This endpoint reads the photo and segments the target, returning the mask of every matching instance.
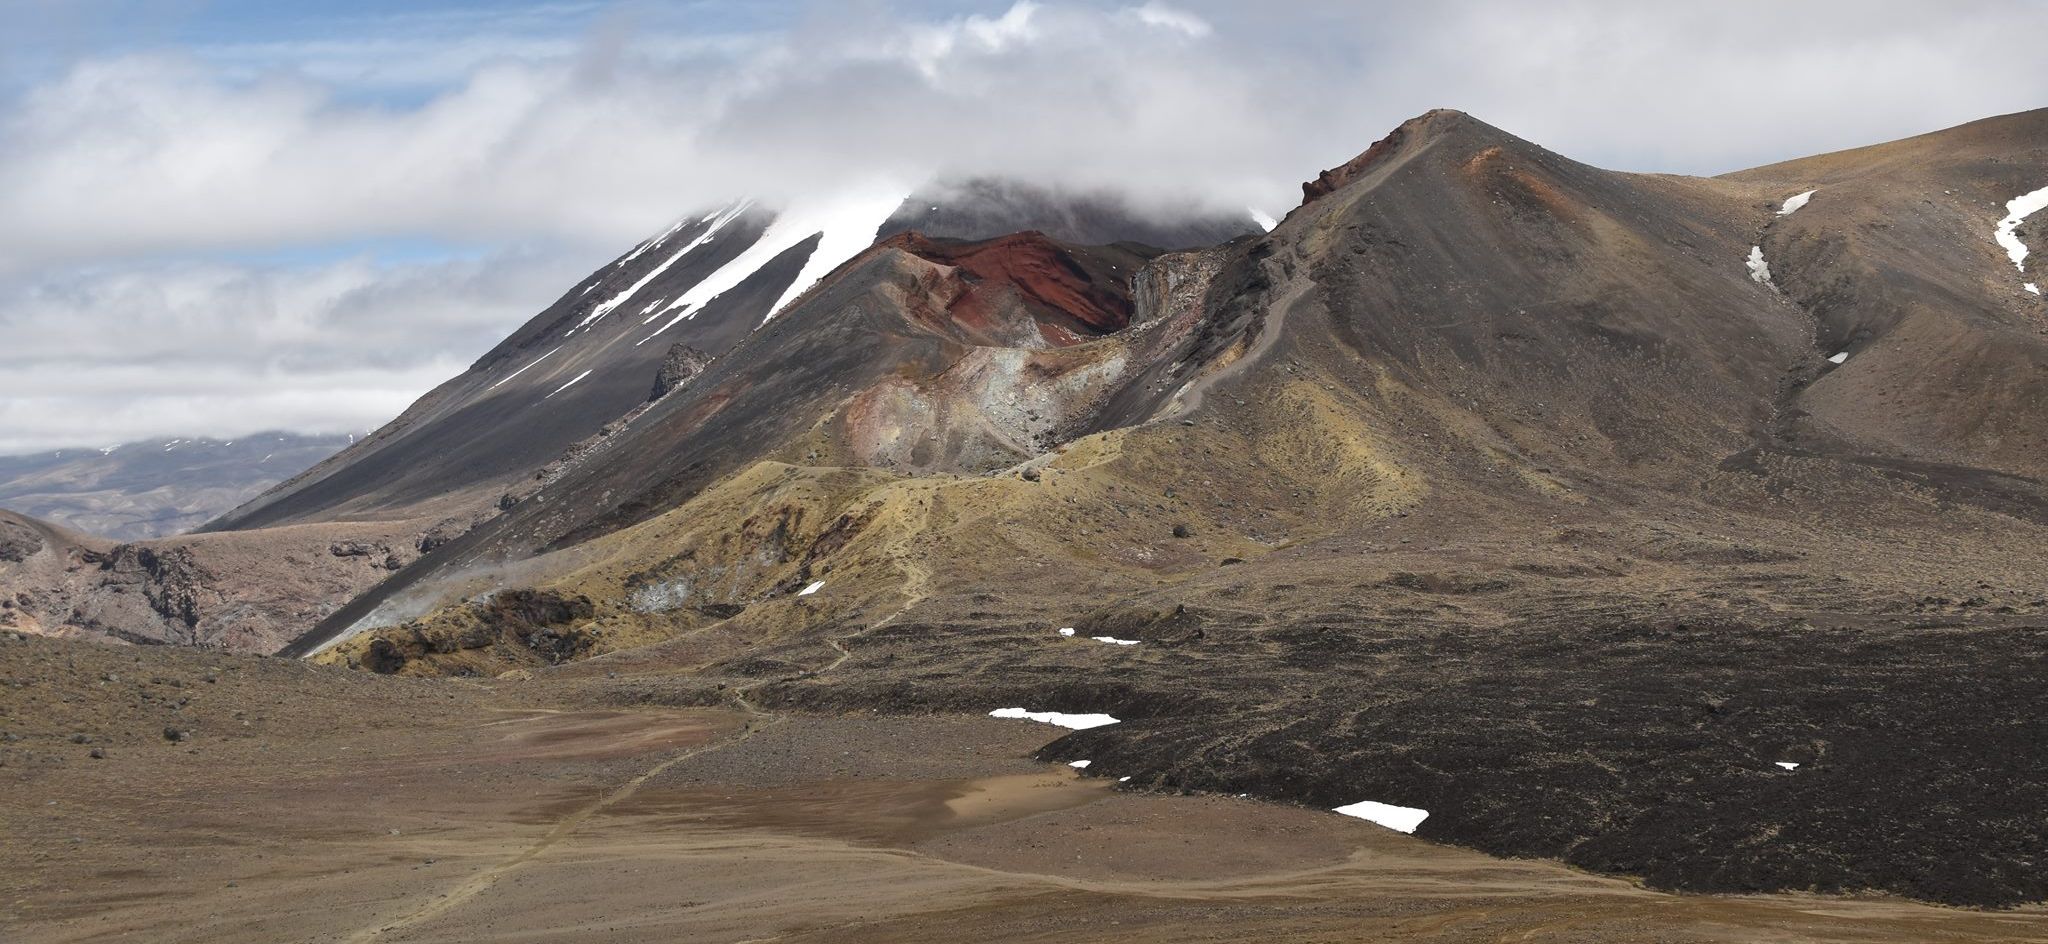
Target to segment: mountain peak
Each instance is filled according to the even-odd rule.
[[[1360,154],[1343,164],[1320,172],[1316,179],[1303,183],[1303,205],[1311,203],[1359,178],[1372,168],[1381,164],[1411,142],[1433,136],[1430,132],[1447,119],[1454,117],[1465,118],[1464,113],[1449,109],[1434,109],[1403,122]]]
[[[1489,139],[1488,144],[1523,143],[1517,138],[1456,109],[1437,108],[1403,122],[1356,157],[1336,167],[1322,171],[1315,179],[1303,183],[1303,204],[1307,205],[1365,176],[1369,172],[1418,147],[1436,142],[1459,132],[1470,132]]]

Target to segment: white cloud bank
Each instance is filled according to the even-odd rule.
[[[389,265],[362,258],[277,268],[180,262],[60,272],[0,287],[0,335],[7,369],[0,372],[0,454],[89,445],[103,446],[175,432],[229,438],[273,427],[312,433],[361,432],[382,424],[423,392],[454,375],[520,320],[582,275],[582,266],[513,252],[489,259]]]
[[[681,214],[743,195],[777,201],[864,180],[967,172],[1126,190],[1144,202],[1283,212],[1298,200],[1298,182],[1353,155],[1402,119],[1435,106],[1457,107],[1579,159],[1634,169],[1712,172],[1869,142],[2048,103],[2048,58],[2011,60],[1987,81],[1983,58],[2048,26],[2048,5],[1988,1],[1684,5],[1591,0],[1539,5],[1479,0],[1429,5],[1304,0],[1284,7],[1206,0],[746,4],[747,21],[713,20],[720,4],[532,4],[511,18],[453,11],[357,21],[301,36],[99,47],[0,89],[0,343],[12,360],[0,384],[0,450],[103,443],[124,437],[373,427],[550,301],[585,272]],[[345,260],[309,266],[220,261],[284,248],[369,245],[395,238],[482,247],[484,259],[393,264]],[[0,0],[10,27],[30,26],[68,5]],[[1806,38],[1795,48],[1755,41],[1754,22]]]

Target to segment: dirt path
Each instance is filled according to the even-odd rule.
[[[591,802],[562,817],[547,833],[521,850],[518,854],[470,879],[458,887],[392,922],[359,931],[345,939],[351,944],[367,944],[389,934],[432,919],[464,905],[514,872],[568,838],[589,819],[628,799],[646,783],[676,765],[703,753],[731,748],[744,742],[765,726],[777,723],[782,719],[770,716],[758,725],[751,722],[737,734],[697,747],[685,749],[662,760]]]
[[[558,820],[548,832],[505,861],[473,877],[451,891],[390,922],[364,929],[346,938],[348,944],[366,944],[429,921],[469,903],[519,869],[569,838],[591,818],[631,798],[641,787],[677,765],[705,753],[736,747],[756,734],[785,720],[784,716],[760,708],[748,699],[748,693],[771,680],[761,680],[733,689],[731,701],[751,719],[740,732],[725,739],[675,753]],[[826,640],[838,656],[818,671],[821,675],[839,668],[853,655],[844,644],[874,629],[885,627],[928,597],[931,573],[908,551],[908,533],[889,548],[891,557],[904,572],[903,604],[860,632]],[[548,709],[526,709],[535,713],[562,714]],[[516,723],[517,718],[488,724]]]

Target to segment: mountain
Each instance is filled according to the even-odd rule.
[[[603,269],[389,427],[211,525],[208,553],[343,527],[384,529],[393,569],[277,650],[383,675],[501,677],[606,706],[714,706],[765,719],[1005,712],[1091,720],[1038,752],[1147,790],[1233,794],[1331,809],[1401,808],[1418,837],[1701,891],[1878,891],[1975,906],[2047,900],[2043,700],[2048,697],[2048,488],[2042,481],[2048,303],[2027,288],[2042,238],[2023,210],[2048,183],[2048,109],[1710,179],[1600,170],[1452,110],[1423,114],[1304,186],[1304,202],[1275,227],[1172,249],[1092,227],[1113,212],[1017,213],[1036,199],[992,199],[988,211],[945,213],[887,194],[774,216],[743,203],[691,218]],[[42,532],[21,563],[52,573],[87,555]]]
[[[776,211],[744,201],[679,221],[594,273],[479,359],[471,369],[431,392],[390,424],[282,486],[209,524],[207,531],[240,530],[307,521],[412,518],[441,520],[472,515],[567,454],[590,448],[608,425],[648,401],[661,365],[685,357],[717,358],[878,237],[914,224],[927,236],[975,239],[1034,229],[1065,239],[1155,240],[1178,246],[1207,243],[1257,231],[1249,216],[1228,219],[1195,212],[1162,220],[1137,215],[1113,195],[1061,193],[1023,184],[978,180],[962,184],[940,184],[916,193],[854,191],[835,199]]]
[[[1101,193],[1065,193],[1023,184],[978,180],[937,184],[916,193],[855,191],[821,203],[775,210],[745,200],[680,220],[586,278],[459,375],[427,394],[394,421],[254,496],[259,487],[237,486],[246,501],[179,539],[103,541],[69,533],[50,505],[25,505],[0,523],[19,546],[43,549],[21,561],[0,561],[0,590],[17,591],[5,623],[46,633],[272,651],[400,566],[483,523],[600,448],[626,421],[736,344],[834,267],[869,247],[892,221],[914,220],[929,234],[976,237],[1034,228],[1069,236],[1143,237],[1182,246],[1257,232],[1251,217],[1200,213],[1137,215],[1121,198]],[[1157,249],[1135,246],[1117,256],[1129,270]],[[234,482],[233,476],[195,467],[195,481]],[[189,457],[195,441],[179,441],[166,456]]]
[[[169,536],[195,528],[257,496],[261,492],[344,448],[355,437],[347,435],[309,436],[271,430],[228,441],[207,438],[155,440],[97,449],[68,449],[30,455],[0,457],[0,506],[78,531],[123,540]]]

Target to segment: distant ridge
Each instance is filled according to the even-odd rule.
[[[144,440],[100,449],[63,449],[38,454],[0,457],[0,507],[59,524],[82,533],[120,540],[162,537],[191,530],[346,447],[357,437],[345,434],[311,436],[268,430],[231,440],[199,437]]]

